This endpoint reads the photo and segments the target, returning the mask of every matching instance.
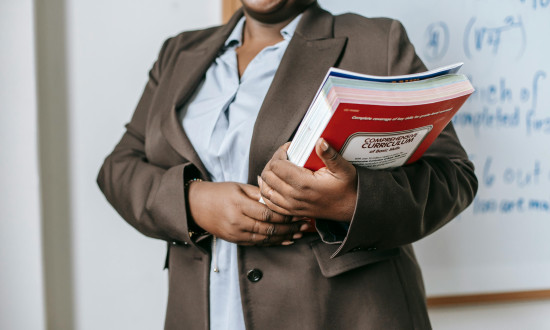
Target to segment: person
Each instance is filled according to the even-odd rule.
[[[165,329],[430,329],[421,274],[410,244],[432,233],[456,216],[472,201],[478,187],[473,168],[450,123],[418,162],[394,169],[372,170],[351,165],[321,138],[314,149],[327,166],[315,172],[295,166],[286,159],[287,146],[330,66],[376,75],[401,75],[425,70],[399,21],[383,18],[371,19],[353,14],[334,16],[321,8],[315,0],[242,0],[243,7],[224,26],[182,33],[166,41],[152,69],[143,94],[120,142],[105,160],[97,179],[103,194],[124,219],[142,233],[168,242],[169,293]]]

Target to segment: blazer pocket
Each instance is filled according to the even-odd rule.
[[[339,246],[338,244],[327,244],[319,240],[317,240],[310,243],[312,249],[319,265],[321,272],[325,277],[330,278],[360,267],[398,256],[400,253],[400,248],[395,248],[384,250],[365,250],[359,249],[331,259],[332,256]]]

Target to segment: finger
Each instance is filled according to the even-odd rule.
[[[259,246],[289,245],[294,244],[294,241],[303,237],[303,232],[309,229],[312,226],[308,223],[294,224],[299,227],[299,231],[295,231],[294,229],[287,233],[282,234],[280,232],[276,235],[270,233],[262,234],[258,233],[256,234],[248,233],[250,236],[250,240],[246,243]],[[274,226],[280,226],[279,224]],[[276,228],[274,231],[276,232]]]
[[[291,142],[287,142],[280,147],[280,148],[284,150],[286,152],[287,152],[291,144]]]
[[[271,159],[266,166],[265,169],[270,169],[274,161],[288,160],[287,152],[283,144],[283,146],[279,147],[273,155]]]
[[[269,208],[267,204],[263,204],[256,200],[250,200],[250,202],[246,202],[242,204],[241,209],[243,214],[248,217],[256,221],[266,222],[273,223],[288,223],[292,221],[292,216],[291,218],[289,214],[277,213],[277,211]],[[265,198],[263,202],[265,203]]]
[[[298,232],[293,234],[289,234],[285,236],[265,236],[263,240],[262,241],[255,244],[253,245],[261,246],[265,246],[286,245],[290,245],[294,243],[294,241],[299,239],[303,237],[303,233],[302,232]]]
[[[302,215],[295,212],[302,208],[298,205],[302,201],[291,199],[294,194],[295,196],[294,189],[287,184],[283,182],[275,176],[271,181],[275,183],[279,186],[279,190],[284,190],[285,192],[281,193],[272,187],[260,178],[259,177],[260,191],[263,197],[263,201],[267,207],[277,213],[289,216]],[[267,172],[266,177],[272,176],[273,174]]]
[[[261,197],[260,191],[258,187],[251,185],[245,184],[240,185],[240,186],[244,193],[251,199],[255,201],[259,201]]]
[[[263,235],[257,234],[255,235],[251,233],[247,233],[244,235],[249,235],[251,238],[247,240],[237,242],[237,244],[247,246],[271,246],[286,245],[290,245],[294,243],[294,240],[300,239],[304,234],[299,233],[289,236],[285,238],[281,237],[270,237]]]
[[[290,147],[290,142],[287,142],[282,146],[278,148],[266,166],[265,169],[270,169],[274,161],[287,160],[288,160],[288,156],[287,152],[289,145]]]
[[[265,183],[267,183],[270,187],[286,196],[288,193],[292,193],[294,191],[302,191],[310,186],[311,180],[315,179],[313,172],[302,167],[297,166],[289,161],[280,161],[273,161],[270,169],[267,169],[262,172],[261,177]]]
[[[255,221],[249,224],[249,228],[245,230],[245,231],[269,237],[281,237],[285,238],[299,232],[309,229],[310,224],[303,222],[298,222],[286,224],[282,224],[268,223],[259,221]]]
[[[253,203],[248,203],[243,206],[246,206],[242,208],[243,212],[249,217],[259,221],[279,223],[288,223],[292,222],[299,221],[298,219],[294,218],[287,212],[276,212],[284,210],[282,208],[272,209],[267,205],[265,201],[262,197],[260,192],[260,188],[254,186],[248,185],[242,185],[242,189],[248,197],[252,199]],[[258,179],[258,184],[261,185],[262,184],[260,176]],[[258,201],[261,205],[257,204]]]
[[[258,178],[258,182],[260,193],[263,199],[270,199],[275,192],[274,189],[259,176]],[[274,175],[270,172],[266,172],[264,175],[267,177]]]
[[[275,159],[279,159],[286,160],[288,159],[288,153],[287,155],[288,149],[291,143],[289,142],[288,142],[279,147],[275,153],[273,158]]]
[[[278,245],[283,243],[289,241],[301,238],[303,235],[302,231],[308,230],[310,224],[303,223],[281,224],[273,224],[256,221],[249,219],[250,225],[249,223],[250,228],[240,234],[236,241],[242,245]]]
[[[341,175],[346,176],[353,175],[355,169],[351,163],[346,160],[332,147],[323,138],[319,138],[316,144],[316,152],[319,157],[323,162],[329,171],[336,175],[336,176]]]

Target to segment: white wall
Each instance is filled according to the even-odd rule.
[[[108,204],[95,184],[95,178],[104,158],[112,149],[123,133],[124,124],[128,122],[148,77],[148,71],[156,57],[164,39],[181,31],[221,24],[221,0],[198,1],[188,0],[105,0],[89,1],[67,0],[68,61],[70,158],[72,203],[76,321],[78,329],[128,329],[161,329],[164,321],[167,293],[167,273],[163,271],[165,247],[163,242],[144,237],[124,222]]]
[[[0,2],[0,62],[2,66],[0,77],[0,307],[0,329],[44,329],[43,288],[41,254],[40,211],[37,142],[37,124],[35,74],[33,7],[31,0],[9,0]]]

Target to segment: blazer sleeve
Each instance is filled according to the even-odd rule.
[[[412,243],[428,235],[444,225],[456,216],[471,203],[477,190],[477,179],[474,173],[474,169],[459,141],[451,122],[420,159],[412,164],[388,170],[373,170],[357,166],[358,182],[358,192],[356,206],[352,220],[343,240],[331,241],[326,239],[331,235],[322,235],[326,243],[341,243],[333,258],[355,249],[386,249]],[[403,26],[397,21],[393,21],[389,33],[387,75],[396,75],[424,71],[425,67],[416,54],[413,46],[409,41]]]
[[[97,178],[97,183],[109,202],[124,219],[131,225],[146,236],[162,239],[168,241],[192,244],[188,231],[184,179],[187,173],[196,169],[189,163],[184,163],[168,168],[163,168],[149,163],[145,153],[145,132],[150,111],[154,111],[151,106],[156,90],[162,77],[164,64],[170,56],[171,42],[169,38],[164,44],[157,59],[149,73],[149,78],[144,91],[131,120],[126,126],[126,131],[110,155],[106,158]]]

